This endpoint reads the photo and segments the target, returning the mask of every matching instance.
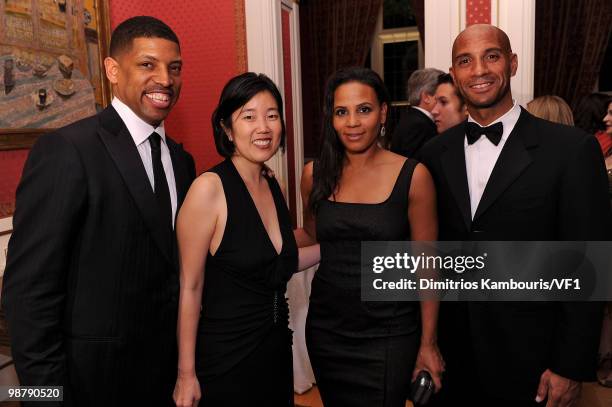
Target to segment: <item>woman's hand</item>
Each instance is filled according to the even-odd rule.
[[[197,407],[201,396],[201,392],[199,382],[194,372],[188,373],[181,373],[179,372],[174,390],[173,397],[175,403],[177,407]]]
[[[412,381],[414,381],[420,371],[424,370],[430,373],[434,382],[436,394],[442,387],[441,376],[445,369],[444,361],[436,343],[422,343],[419,349],[415,366],[412,377]]]

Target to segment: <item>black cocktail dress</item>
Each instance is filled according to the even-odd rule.
[[[411,377],[418,349],[419,333],[419,304],[408,302],[362,302],[360,284],[361,241],[394,241],[410,239],[410,226],[408,220],[408,194],[412,175],[417,162],[408,158],[404,163],[390,196],[383,202],[376,204],[345,203],[325,200],[321,202],[316,214],[317,239],[321,246],[321,263],[313,279],[306,330],[308,352],[325,407],[352,406],[403,407],[409,392]]]
[[[285,295],[287,281],[297,269],[297,248],[292,229],[289,212],[278,184],[274,178],[267,178],[274,200],[283,241],[282,249],[279,255],[272,243],[247,188],[230,159],[210,169],[221,178],[227,205],[227,222],[220,246],[214,256],[208,253],[205,270],[201,317],[199,321],[196,351],[196,372],[202,388],[202,406],[293,406],[292,353],[292,333],[288,327],[288,310]]]

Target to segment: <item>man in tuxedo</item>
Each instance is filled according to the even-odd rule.
[[[176,343],[176,324],[178,296],[178,265],[174,226],[177,211],[195,174],[193,158],[166,134],[163,121],[177,101],[181,87],[181,57],[178,37],[168,26],[158,19],[141,16],[129,19],[120,24],[112,34],[109,57],[104,61],[107,76],[112,85],[114,97],[112,104],[100,113],[41,137],[30,152],[17,193],[13,233],[9,244],[2,299],[9,327],[13,357],[21,385],[64,386],[64,406],[171,405],[177,366]]]
[[[552,241],[609,240],[610,210],[607,198],[607,181],[602,155],[595,138],[579,130],[538,119],[523,109],[511,98],[510,81],[518,66],[517,54],[512,53],[508,37],[503,31],[491,25],[472,25],[458,35],[453,45],[451,74],[467,105],[469,116],[467,121],[438,136],[422,149],[421,159],[432,173],[438,192],[439,240],[522,241]],[[593,380],[601,319],[601,306],[595,303],[563,302],[514,302],[496,303],[442,303],[439,331],[441,350],[446,361],[446,375],[438,405],[529,406],[533,405],[572,406],[578,397],[582,381]]]
[[[410,106],[401,111],[399,120],[391,138],[391,151],[407,157],[414,157],[423,145],[437,134],[436,126],[433,118],[431,112],[437,102],[434,96],[437,85],[437,79],[443,72],[439,70],[431,68],[426,68],[412,73],[407,82],[407,96]]]

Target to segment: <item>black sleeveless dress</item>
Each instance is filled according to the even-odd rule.
[[[202,390],[202,405],[209,407],[218,406],[293,406],[292,343],[292,333],[288,327],[288,309],[285,294],[287,281],[297,269],[297,247],[292,230],[289,212],[277,182],[274,178],[267,178],[274,200],[283,241],[281,253],[277,253],[266,231],[255,205],[247,188],[231,160],[228,159],[208,171],[218,174],[221,179],[227,204],[227,222],[220,245],[214,256],[208,253],[205,269],[201,316],[199,322],[196,349],[196,371]]]
[[[408,394],[419,342],[419,307],[417,303],[405,302],[362,302],[360,286],[360,254],[362,241],[393,241],[410,239],[410,227],[407,216],[409,188],[416,161],[408,159],[404,163],[390,196],[384,202],[377,204],[367,204],[336,202],[327,200],[321,201],[316,214],[317,239],[321,247],[321,262],[313,280],[306,329],[306,336],[308,351],[322,399],[325,407],[351,406],[384,407],[403,407]]]

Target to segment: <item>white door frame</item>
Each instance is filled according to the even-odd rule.
[[[451,64],[451,54],[453,41],[460,32],[464,29],[466,24],[465,17],[466,13],[465,0],[436,0],[436,1],[424,1],[425,39],[425,67],[439,69],[447,73]]]
[[[534,91],[535,42],[535,1],[531,0],[491,0],[492,11],[491,20],[492,24],[497,26],[505,32],[509,36],[513,52],[517,54],[518,58],[518,67],[516,75],[511,79],[511,86],[513,98],[520,104],[524,106],[533,99]]]
[[[299,186],[303,165],[303,135],[302,104],[299,33],[299,3],[295,0],[245,0],[245,12],[247,43],[248,71],[266,74],[275,82],[284,98],[283,50],[282,45],[282,8],[290,12],[291,67],[292,71],[293,118],[294,136],[294,163],[287,163],[286,153],[279,151],[266,163],[275,173],[280,185],[284,187],[286,192],[296,194],[296,209],[298,226],[302,226],[302,203],[298,188],[294,191],[288,191],[288,165],[295,165],[296,186]]]

